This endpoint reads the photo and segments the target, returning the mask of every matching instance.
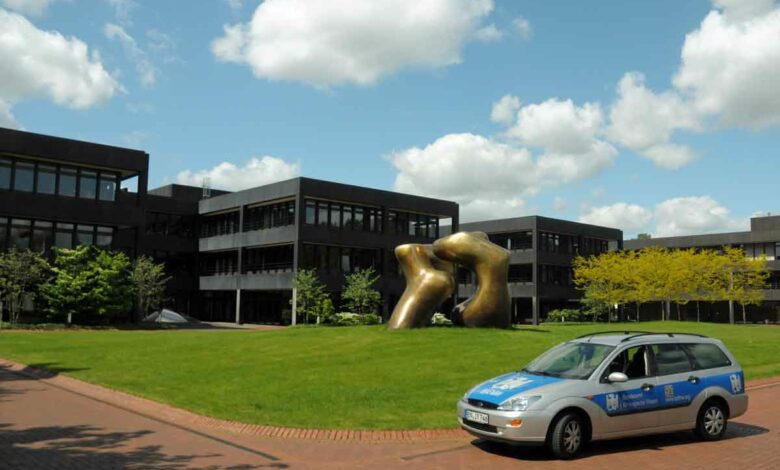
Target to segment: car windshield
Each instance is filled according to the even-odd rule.
[[[522,371],[532,374],[574,379],[587,379],[615,347],[594,343],[570,342],[552,348],[529,363]]]

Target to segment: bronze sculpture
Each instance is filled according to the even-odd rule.
[[[478,286],[474,295],[454,308],[451,315],[453,323],[471,327],[509,327],[511,323],[510,302],[508,283],[509,252],[503,248],[490,242],[486,234],[482,232],[459,232],[436,240],[432,246],[412,244],[398,246],[395,252],[407,281],[406,290],[395,308],[388,324],[389,328],[412,328],[427,325],[436,308],[453,293],[454,285],[454,263],[466,267],[475,272]]]

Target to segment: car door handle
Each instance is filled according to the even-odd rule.
[[[646,383],[642,385],[641,388],[643,391],[647,392],[651,391],[654,387],[654,385],[649,383]]]
[[[691,375],[688,379],[688,381],[692,384],[698,384],[700,380],[699,377]]]

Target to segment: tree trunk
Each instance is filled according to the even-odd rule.
[[[746,308],[744,304],[741,304],[742,308],[742,314],[743,324],[746,324]]]
[[[636,321],[639,322],[640,314],[640,303],[638,302],[636,302]]]
[[[734,306],[734,302],[733,300],[729,300],[729,321],[730,325],[735,323]]]
[[[0,298],[0,329],[2,329],[3,308],[3,302]]]
[[[700,305],[699,301],[696,301],[697,318],[697,322],[700,322]]]
[[[665,319],[665,313],[664,308],[665,310],[664,301],[660,300],[662,301],[659,301],[661,312],[661,320],[664,321]]]
[[[681,319],[680,304],[678,303],[676,304],[677,308],[678,321],[681,321]]]

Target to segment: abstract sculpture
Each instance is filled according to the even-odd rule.
[[[474,295],[454,308],[451,314],[453,323],[471,327],[508,327],[511,323],[508,283],[509,252],[501,247],[490,242],[486,234],[482,232],[458,232],[435,241],[433,245],[400,245],[395,251],[407,282],[406,290],[395,308],[388,324],[388,328],[413,328],[427,325],[437,307],[452,294],[454,287],[454,264],[471,269],[476,275],[478,287]]]

